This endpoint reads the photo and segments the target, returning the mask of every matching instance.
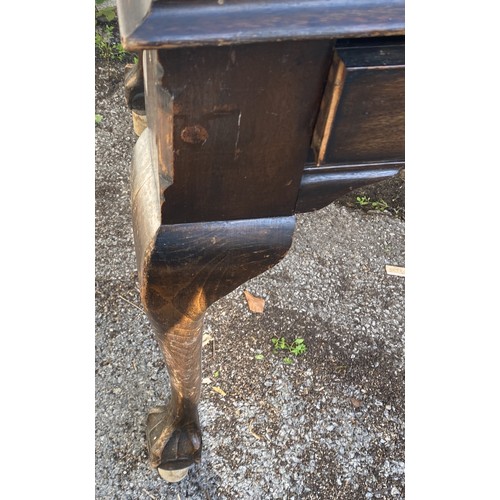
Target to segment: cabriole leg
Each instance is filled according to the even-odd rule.
[[[147,431],[150,464],[168,481],[181,480],[190,465],[199,461],[201,457],[202,439],[198,415],[198,405],[201,388],[201,359],[202,329],[205,312],[210,305],[245,282],[270,268],[281,260],[291,245],[295,222],[294,216],[254,219],[161,225],[156,178],[149,154],[148,141],[148,129],[139,139],[135,150],[132,177],[132,199],[134,230],[142,302],[155,332],[170,376],[171,396],[169,403],[153,409],[148,416]]]

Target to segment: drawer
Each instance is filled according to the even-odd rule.
[[[391,37],[383,39],[354,39],[337,42],[333,59],[314,131],[312,147],[317,165],[379,162],[404,160],[404,90],[405,86],[404,55],[404,37]]]

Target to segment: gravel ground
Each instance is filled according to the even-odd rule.
[[[129,202],[129,167],[135,139],[130,115],[123,102],[123,64],[98,63],[96,67],[96,112],[104,117],[96,129],[96,377],[96,454],[95,476],[96,498],[109,499],[384,499],[402,499],[405,494],[404,467],[404,278],[386,275],[385,264],[404,266],[404,220],[391,214],[371,213],[338,202],[318,212],[298,216],[293,246],[281,263],[214,304],[207,314],[205,332],[215,339],[204,347],[202,396],[200,413],[204,444],[202,463],[190,470],[188,477],[176,485],[164,482],[148,467],[144,432],[147,409],[168,399],[168,377],[147,319],[140,308]],[[308,352],[285,365],[282,354],[273,352],[271,337],[303,338]],[[243,289],[266,299],[264,314],[250,313],[243,294]],[[219,386],[226,395],[213,390]]]

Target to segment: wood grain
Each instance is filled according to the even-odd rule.
[[[243,283],[279,262],[291,245],[295,222],[294,216],[283,217],[166,225],[161,224],[157,173],[152,160],[149,145],[151,132],[148,128],[139,139],[134,152],[132,178],[132,199],[134,236],[142,303],[154,330],[168,369],[171,387],[171,398],[168,404],[152,410],[147,421],[149,460],[153,467],[168,470],[182,469],[199,460],[201,455],[202,439],[198,415],[198,405],[201,387],[201,353],[203,318],[208,307]]]
[[[404,34],[405,0],[223,0],[218,2],[214,0],[185,0],[181,1],[161,0],[143,0],[136,2],[132,0],[118,0],[117,7],[123,46],[130,51],[155,48],[169,48],[177,46],[218,45],[305,39],[325,39]]]
[[[342,97],[330,135],[329,142],[321,162],[338,163],[366,161],[404,160],[404,91],[405,85],[404,68],[398,67],[356,69],[347,72],[346,80]]]
[[[317,144],[317,150],[318,164],[323,164],[325,161],[326,152],[330,139],[336,114],[342,94],[346,76],[346,68],[344,63],[340,58],[337,52],[335,53],[332,65],[330,69],[325,92],[322,100],[317,122],[315,128],[313,138],[313,144]]]
[[[340,96],[335,82],[328,82],[315,129],[313,143],[318,165],[387,161],[404,161],[405,93],[404,40],[398,37],[394,39],[377,40],[362,40],[357,44],[352,40],[337,44],[333,70],[337,75],[341,69],[345,75]],[[331,102],[336,102],[334,118],[328,121],[326,114],[331,110]]]
[[[146,111],[151,129],[153,154],[160,176],[162,223],[167,224],[252,218],[288,216],[293,214],[303,168],[310,146],[313,129],[332,56],[332,41],[312,41],[252,44],[243,46],[188,48],[145,52],[146,84]]]

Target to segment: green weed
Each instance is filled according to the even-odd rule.
[[[382,198],[380,201],[376,201],[372,202],[372,208],[379,211],[386,211],[389,207],[389,206]]]
[[[293,364],[293,358],[289,355],[295,356],[295,357],[303,354],[307,351],[307,347],[302,338],[296,338],[292,343],[288,343],[284,337],[279,338],[272,338],[271,342],[274,348],[274,352],[284,351],[286,355],[283,359],[284,364]]]
[[[357,203],[361,206],[366,206],[370,204],[370,198],[363,196],[362,197],[358,196],[356,199]]]
[[[97,6],[101,4],[106,0],[95,0],[96,6],[95,17],[96,15],[95,30],[95,41],[96,55],[102,59],[122,61],[126,60],[129,62],[136,59],[133,54],[127,52],[119,41],[116,10],[114,6],[99,9]]]
[[[117,16],[116,9],[114,6],[110,6],[102,8],[103,9],[96,7],[102,4],[107,0],[95,0],[95,16],[96,20],[104,20],[108,22],[112,22],[112,21],[116,20]]]
[[[116,43],[113,41],[114,35],[114,29],[112,25],[105,25],[100,31],[96,30],[95,35],[95,45],[98,56],[103,59],[123,61],[128,56],[132,56],[123,47],[121,43]]]
[[[357,204],[363,207],[371,208],[371,209],[383,212],[387,210],[390,206],[382,199],[378,201],[374,201],[369,198],[370,197],[362,196],[358,196],[356,199]]]

